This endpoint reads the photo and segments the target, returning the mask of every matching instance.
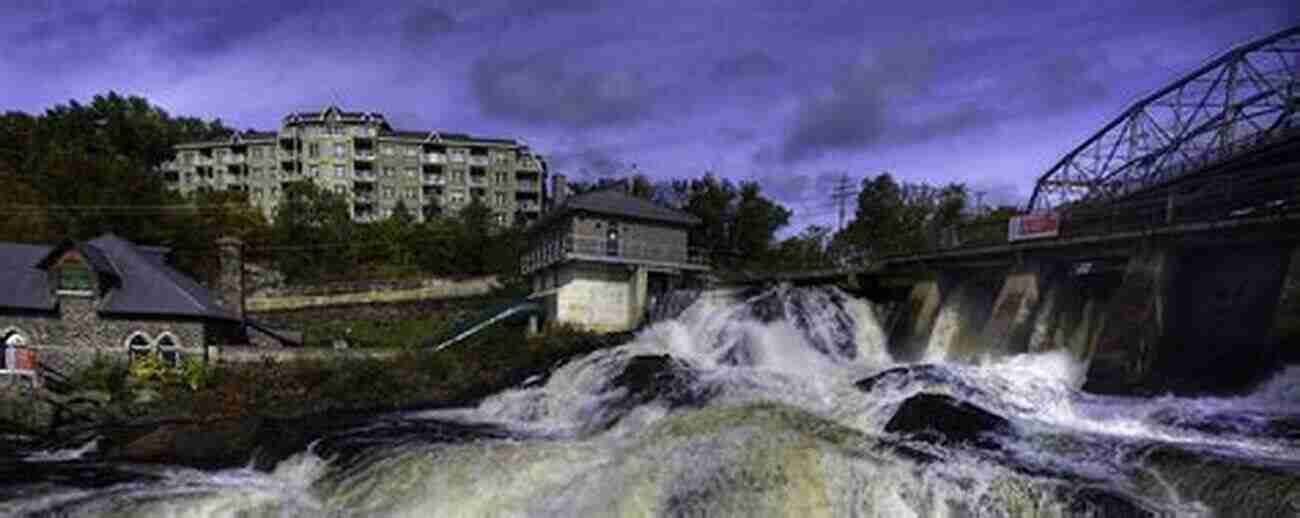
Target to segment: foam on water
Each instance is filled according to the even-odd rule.
[[[1056,350],[982,359],[977,365],[946,362],[963,324],[958,310],[941,306],[925,364],[901,365],[891,359],[873,306],[835,289],[780,287],[743,297],[703,295],[676,318],[651,325],[628,344],[587,354],[519,387],[496,394],[469,408],[393,414],[347,433],[349,437],[378,437],[393,422],[411,430],[400,438],[374,441],[360,456],[337,462],[309,448],[265,473],[249,468],[211,472],[165,466],[154,473],[157,480],[125,483],[98,490],[67,489],[36,495],[7,510],[65,512],[74,516],[554,516],[757,515],[921,517],[1012,516],[1078,516],[1093,503],[1118,499],[1181,516],[1212,516],[1214,509],[1156,471],[1135,476],[1134,459],[1151,444],[1230,453],[1242,459],[1300,459],[1300,443],[1259,433],[1270,418],[1298,414],[1300,367],[1286,369],[1248,395],[1234,398],[1131,398],[1096,396],[1080,392],[1087,366],[1075,352]],[[1008,419],[1014,433],[997,438],[1000,448],[988,451],[962,445],[938,445],[882,431],[899,404],[921,392],[946,394]],[[691,396],[677,402],[657,393],[640,399],[615,381],[639,356],[660,358],[653,365],[681,372],[671,380]],[[504,432],[466,442],[442,441],[436,427],[489,425]],[[864,391],[854,382],[879,374],[879,381]],[[1079,497],[1089,491],[1101,491],[1106,497]],[[1226,421],[1230,435],[1218,433]]]

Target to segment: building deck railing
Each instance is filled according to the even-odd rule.
[[[567,238],[550,242],[533,250],[525,257],[521,266],[523,272],[528,273],[569,259],[590,260],[634,264],[638,263],[682,267],[693,269],[708,269],[708,255],[705,250],[693,247],[663,244],[644,240],[622,239],[613,241],[595,237],[567,237]]]

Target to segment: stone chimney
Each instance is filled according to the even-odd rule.
[[[553,185],[552,192],[553,203],[552,207],[558,207],[563,204],[568,194],[567,178],[561,174],[557,174],[553,176]]]
[[[217,281],[215,285],[217,298],[222,307],[239,318],[243,318],[244,301],[243,252],[244,243],[239,239],[232,237],[223,237],[216,241],[218,249],[220,266]]]

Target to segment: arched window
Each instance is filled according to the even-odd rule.
[[[0,334],[0,370],[7,370],[17,368],[17,353],[16,349],[26,345],[26,340],[23,334],[16,329],[10,328]]]
[[[135,332],[128,338],[127,343],[130,361],[133,362],[148,356],[152,351],[152,345],[147,335],[140,332]]]
[[[175,338],[170,332],[162,334],[158,339],[157,344],[157,350],[161,359],[166,365],[173,366],[177,366],[179,362],[179,357],[178,344]]]

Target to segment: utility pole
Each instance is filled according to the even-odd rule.
[[[841,176],[832,191],[832,201],[838,204],[838,227],[837,231],[842,231],[844,227],[845,213],[845,203],[853,194],[846,171]]]

